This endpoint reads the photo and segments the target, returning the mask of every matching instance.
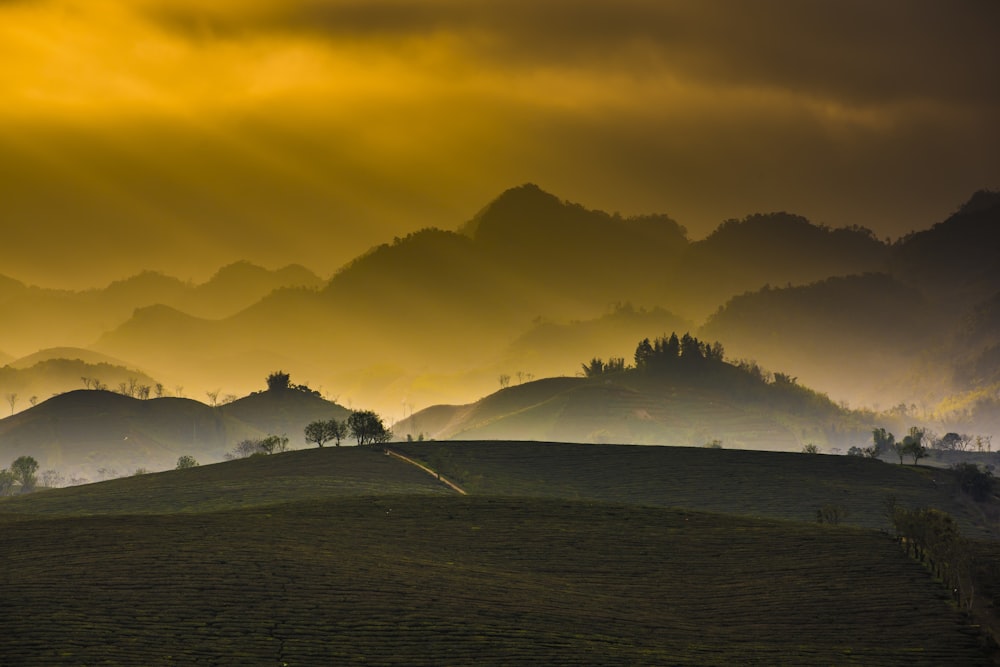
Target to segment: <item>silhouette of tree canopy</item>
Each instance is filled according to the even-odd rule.
[[[683,368],[697,367],[706,363],[722,362],[724,358],[724,348],[718,341],[710,345],[701,341],[687,333],[679,338],[675,332],[668,337],[664,336],[651,340],[647,338],[639,342],[634,355],[635,367],[641,372],[664,373]]]
[[[290,389],[290,374],[279,370],[268,375],[266,379],[268,391],[280,391]]]
[[[381,418],[374,411],[355,411],[348,417],[347,426],[351,434],[356,439],[358,446],[381,444],[389,441],[392,436],[391,431],[386,428]]]

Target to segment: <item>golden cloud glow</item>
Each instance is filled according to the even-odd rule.
[[[73,237],[64,250],[50,251],[67,277],[103,266],[108,278],[141,266],[211,273],[222,261],[303,262],[326,274],[370,245],[427,225],[455,227],[506,187],[529,180],[589,206],[632,212],[666,211],[700,236],[724,218],[785,207],[830,224],[867,224],[893,234],[945,215],[974,189],[996,185],[1000,93],[987,84],[1000,53],[988,28],[1000,5],[956,8],[897,0],[829,4],[770,0],[760,7],[724,0],[553,0],[543,3],[526,0],[215,0],[0,0],[0,172],[5,221],[17,230],[0,250],[0,272],[41,272],[22,247]],[[111,257],[87,263],[76,252],[86,237],[97,252],[111,238],[123,244]],[[193,250],[182,242],[194,235],[200,240]]]

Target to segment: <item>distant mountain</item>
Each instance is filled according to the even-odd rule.
[[[73,347],[55,347],[40,350],[36,352],[9,362],[10,367],[21,369],[25,369],[44,361],[55,360],[81,361],[89,365],[105,364],[123,367],[127,365],[124,361],[89,349]]]
[[[969,309],[994,295],[1000,288],[1000,192],[984,190],[976,193],[950,217],[926,230],[913,233],[897,242],[892,249],[893,275],[903,282],[917,286],[937,303],[941,312],[952,317],[960,317]]]
[[[795,375],[810,386],[819,387],[836,398],[879,404],[882,409],[901,401],[917,400],[926,387],[909,381],[925,350],[937,333],[934,321],[928,321],[926,300],[916,289],[901,284],[883,273],[832,278],[802,286],[764,289],[734,297],[716,312],[698,332],[702,338],[724,340],[729,357],[754,359],[764,366]]]
[[[686,306],[703,317],[729,298],[747,291],[755,291],[767,285],[778,286],[810,283],[830,277],[885,271],[889,263],[889,248],[875,238],[871,231],[860,227],[833,229],[814,225],[803,217],[782,212],[752,215],[740,220],[727,220],[704,240],[692,243],[680,262],[674,277],[694,287],[686,293]]]
[[[595,319],[562,323],[540,320],[529,330],[513,341],[502,356],[499,364],[509,369],[521,368],[541,376],[553,376],[579,373],[582,364],[595,356],[604,358],[621,357],[631,364],[637,341],[653,332],[660,334],[672,331],[684,331],[693,329],[691,323],[661,308],[650,309],[636,308],[629,304],[621,304],[607,314]]]
[[[67,348],[62,351],[71,356],[47,356],[46,352],[51,353],[59,351],[50,350],[23,358],[0,368],[0,386],[5,396],[18,395],[12,410],[25,410],[32,404],[55,395],[86,387],[102,387],[113,390],[123,386],[135,389],[145,385],[153,396],[153,389],[158,381],[144,372],[124,366],[109,357],[86,351],[78,353]]]
[[[94,349],[139,362],[190,386],[228,384],[242,393],[275,364],[329,387],[346,388],[356,401],[378,400],[382,407],[430,400],[461,389],[458,382],[482,391],[487,377],[522,372],[528,377],[573,372],[592,355],[626,356],[640,321],[604,319],[619,304],[634,303],[636,312],[650,312],[645,333],[683,328],[706,317],[703,334],[726,343],[731,355],[753,357],[769,368],[781,368],[842,399],[885,405],[933,398],[949,389],[929,378],[950,368],[941,347],[970,307],[1000,290],[1000,284],[981,299],[968,301],[992,282],[989,228],[993,196],[978,195],[955,216],[927,233],[946,236],[957,257],[964,242],[987,246],[968,250],[980,262],[949,268],[952,279],[976,288],[950,302],[945,291],[926,289],[934,244],[918,234],[889,247],[864,228],[829,229],[789,213],[758,214],[724,222],[706,239],[689,243],[684,229],[665,215],[627,218],[565,202],[529,183],[502,193],[458,232],[428,228],[374,248],[337,271],[326,286],[278,289],[237,313],[221,319],[194,318],[175,308],[140,309],[124,324],[107,330]],[[209,284],[258,271],[235,264]],[[965,228],[983,230],[963,241]]]
[[[55,469],[66,477],[82,477],[93,481],[103,477],[128,474],[139,468],[155,470],[172,469],[181,455],[188,454],[203,463],[219,461],[241,439],[262,437],[271,434],[288,436],[292,448],[304,448],[304,425],[317,419],[346,418],[348,410],[310,392],[294,390],[280,392],[262,392],[219,407],[212,407],[189,399],[170,397],[141,400],[109,391],[77,390],[58,395],[0,421],[0,468],[20,455],[31,455],[40,463],[40,469]]]
[[[24,286],[16,281],[0,277],[0,320],[6,324],[0,334],[0,344],[9,352],[26,354],[41,348],[89,345],[103,333],[126,321],[135,310],[156,305],[163,305],[197,316],[216,319],[228,316],[256,302],[274,290],[292,287],[318,288],[323,281],[302,267],[295,265],[272,271],[243,262],[223,267],[210,281],[199,286],[153,271],[149,271],[109,284],[106,288],[81,291],[58,290]]]

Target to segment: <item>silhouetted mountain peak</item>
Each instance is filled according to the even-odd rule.
[[[1000,209],[1000,191],[984,189],[976,192],[972,196],[968,201],[959,208],[958,214],[973,214],[988,211],[995,209]]]

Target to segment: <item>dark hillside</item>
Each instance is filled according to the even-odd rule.
[[[180,455],[188,454],[202,460],[219,460],[231,444],[243,438],[259,436],[259,431],[208,406],[188,399],[168,398],[141,400],[106,391],[77,390],[56,396],[29,409],[0,421],[0,461],[6,462],[22,455],[31,455],[38,461],[41,470],[54,469],[66,476],[99,479],[103,468],[106,475],[127,474],[137,469],[172,469]]]
[[[904,507],[937,507],[956,517],[971,535],[987,535],[973,526],[979,518],[955,497],[955,486],[950,471],[889,464],[856,457],[701,448],[511,442],[424,442],[399,444],[392,447],[425,463],[473,494],[512,496],[574,498],[593,501],[664,506],[809,522],[815,521],[817,510],[828,504],[842,507],[847,513],[845,523],[875,529],[889,529],[883,502],[892,494]]]
[[[914,233],[900,240],[893,247],[893,274],[901,280],[918,286],[933,298],[946,316],[958,317],[975,304],[995,294],[1000,284],[1000,192],[982,191],[976,193],[950,217],[927,230]]]
[[[221,413],[257,428],[264,433],[288,436],[293,447],[307,446],[304,440],[304,427],[313,421],[335,419],[345,421],[350,414],[350,410],[323,398],[317,392],[306,389],[289,388],[282,390],[270,390],[257,392],[217,408]]]
[[[0,608],[0,652],[9,663],[24,666],[74,664],[184,664],[325,665],[348,664],[743,665],[747,664],[982,665],[989,661],[974,627],[952,607],[939,584],[887,537],[874,532],[721,516],[668,509],[535,499],[385,496],[312,501],[247,510],[183,515],[0,519],[6,537],[0,544],[4,603]]]
[[[348,496],[368,496],[392,494],[450,494],[455,493],[416,467],[368,448],[345,447],[302,450],[267,456],[257,456],[187,469],[152,473],[74,487],[48,490],[0,499],[0,515],[66,515],[195,513],[269,506],[308,500],[316,501]]]

